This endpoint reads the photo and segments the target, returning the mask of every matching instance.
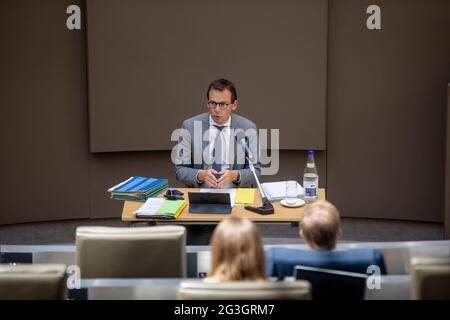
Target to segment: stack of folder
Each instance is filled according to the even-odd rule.
[[[180,214],[187,205],[187,202],[184,200],[169,200],[162,198],[149,198],[139,209],[134,212],[134,215],[139,218],[144,218],[167,219],[177,219]]]
[[[149,178],[137,176],[133,176],[127,180],[113,187],[108,190],[111,194],[111,198],[119,200],[144,201],[148,198],[156,196],[161,193],[167,188],[168,184],[168,179],[163,179]]]

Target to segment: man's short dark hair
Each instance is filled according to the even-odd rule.
[[[226,79],[221,78],[214,81],[209,85],[207,92],[207,99],[209,99],[209,93],[211,89],[219,91],[229,90],[231,93],[231,102],[233,102],[237,99],[237,95],[236,90],[234,84],[230,81]]]

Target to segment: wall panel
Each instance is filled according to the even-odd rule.
[[[119,0],[91,0],[87,3],[88,16],[89,109],[90,117],[90,148],[91,152],[166,150],[170,147],[170,134],[187,118],[206,111],[206,90],[209,82],[222,77],[229,78],[237,85],[239,104],[238,113],[251,119],[260,128],[281,128],[281,149],[325,149],[327,0],[251,0],[247,1],[191,0],[130,0],[125,3]]]
[[[84,31],[69,31],[66,27],[66,8],[71,4],[79,4],[82,8],[82,1],[26,0],[2,1],[0,12],[0,105],[2,113],[0,117],[0,147],[2,151],[0,170],[2,181],[0,185],[0,224],[34,221],[85,218],[89,217],[88,196],[88,136],[86,96],[86,76]]]
[[[366,0],[331,0],[329,8],[328,95],[327,153],[328,157],[328,196],[341,210],[344,216],[430,221],[443,222],[444,204],[445,125],[447,84],[450,79],[450,2],[445,0],[426,1],[418,0],[376,1],[381,9],[382,30],[367,30],[366,25],[366,8],[374,2]]]

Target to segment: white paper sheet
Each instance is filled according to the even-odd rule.
[[[261,186],[266,195],[271,201],[284,199],[286,195],[286,181],[279,181],[281,182],[276,182],[262,183]],[[300,198],[304,195],[304,191],[302,186],[297,182],[298,193],[298,197]]]
[[[134,213],[134,215],[138,214],[142,215],[149,214],[155,214],[157,210],[161,207],[165,200],[165,198],[148,198],[144,204],[137,210]]]

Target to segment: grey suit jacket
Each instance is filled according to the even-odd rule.
[[[196,178],[198,171],[204,168],[205,163],[203,154],[209,143],[209,138],[205,133],[209,128],[209,113],[204,113],[188,119],[183,122],[177,147],[176,154],[176,158],[175,172],[177,180],[184,183],[188,187],[202,187],[202,184],[198,184]],[[250,169],[248,161],[244,155],[248,155],[242,146],[239,142],[245,135],[250,149],[254,157],[250,157],[258,177],[260,174],[260,168],[258,142],[256,131],[257,129],[255,124],[249,120],[241,116],[231,113],[231,128],[240,133],[231,137],[230,142],[230,150],[234,156],[234,161],[230,164],[231,170],[238,170],[240,173],[240,183],[234,183],[234,187],[249,187],[256,184],[253,174]]]

